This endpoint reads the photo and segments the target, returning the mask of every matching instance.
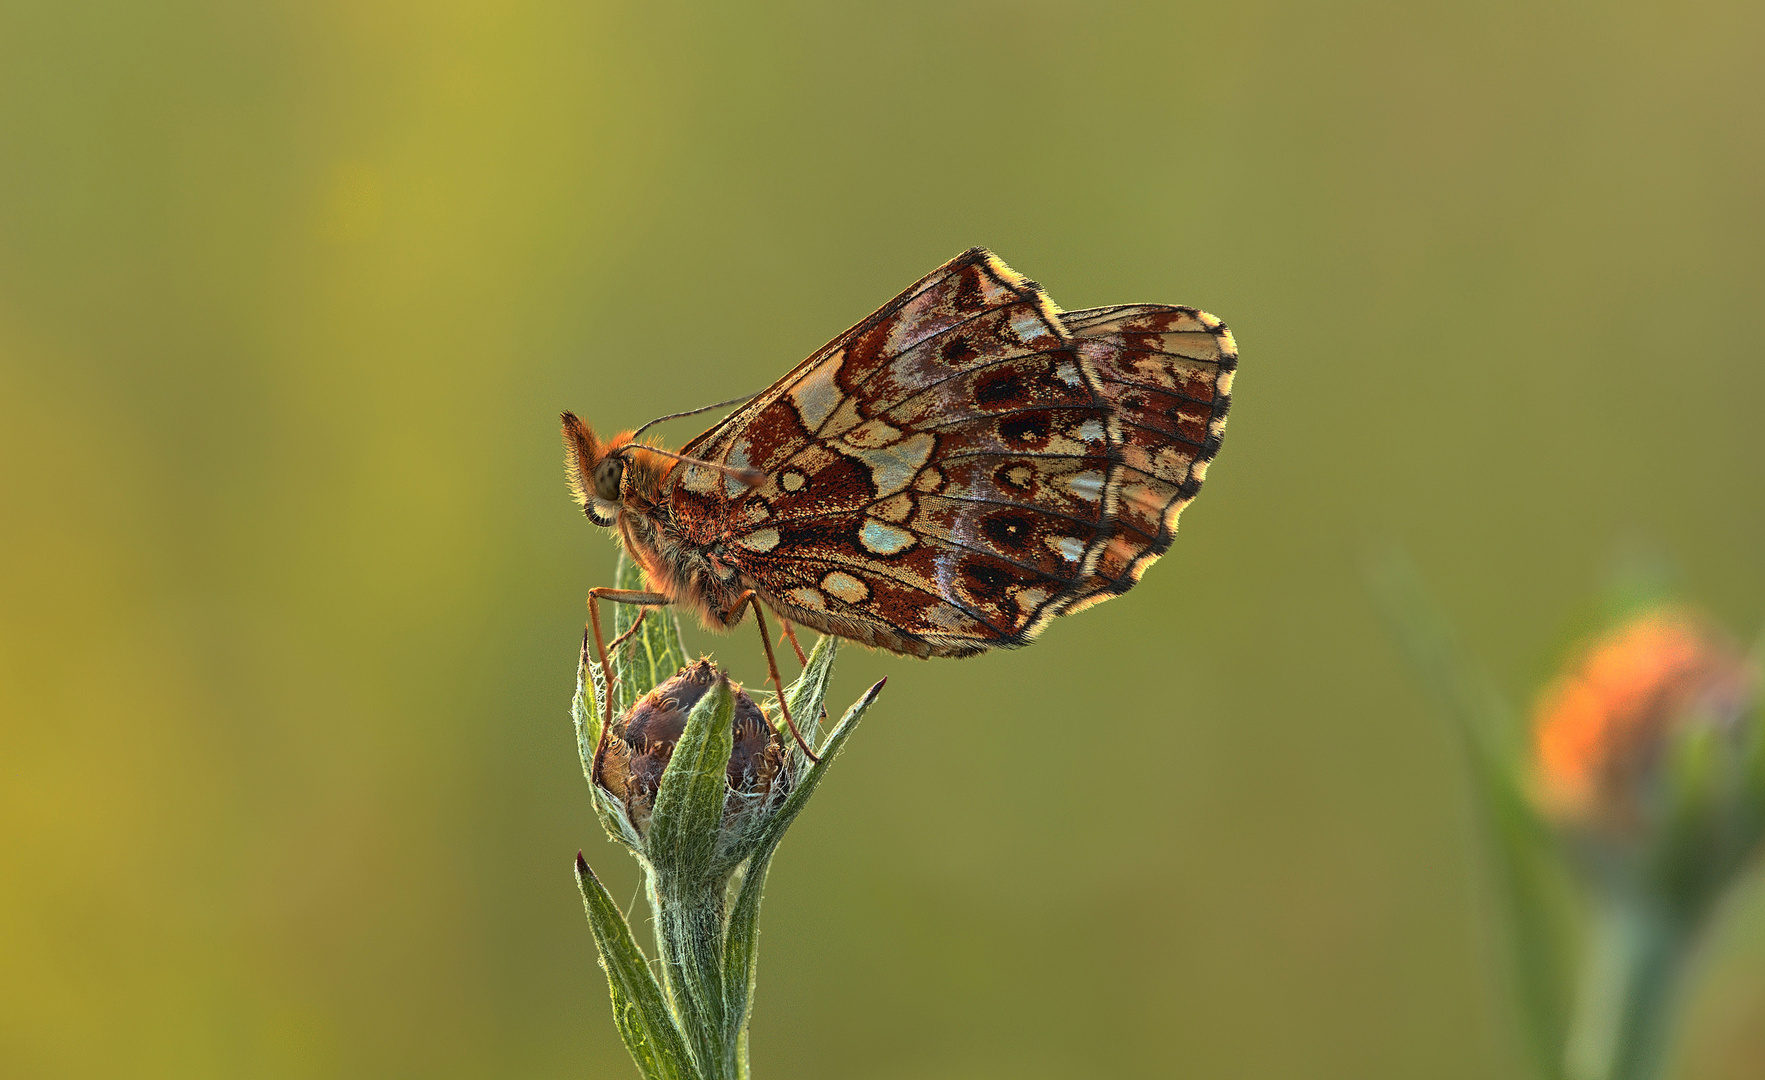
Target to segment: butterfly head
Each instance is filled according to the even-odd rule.
[[[569,411],[562,414],[567,476],[575,498],[591,521],[604,527],[613,525],[621,508],[628,505],[639,510],[660,497],[666,478],[679,462],[711,468],[750,486],[763,482],[766,474],[752,469],[740,468],[688,456],[634,441],[635,432],[622,432],[605,443],[599,441],[589,426]]]
[[[641,448],[631,442],[632,433],[625,432],[604,443],[599,440],[590,427],[571,412],[562,413],[563,439],[566,450],[566,471],[573,495],[587,517],[596,524],[605,527],[612,526],[624,501],[629,458]]]

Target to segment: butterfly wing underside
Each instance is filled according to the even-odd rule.
[[[1209,464],[1220,449],[1237,361],[1236,345],[1222,321],[1194,308],[1170,305],[1124,305],[1063,313],[1062,319],[1116,414],[1120,429],[1119,456],[1111,471],[1112,514],[1086,581],[1062,608],[1062,614],[1081,610],[1126,591],[1137,583],[1146,568],[1170,547],[1179,515],[1200,490]]]
[[[683,448],[686,455],[765,474],[759,486],[684,461],[674,475],[670,500],[689,542],[713,551],[786,616],[830,633],[917,655],[958,655],[1027,642],[1053,616],[1125,591],[1168,544],[1177,511],[1194,493],[1223,421],[1230,352],[1193,309],[1115,308],[1064,316],[1040,289],[981,248],[941,267],[810,357],[761,395]],[[1136,502],[1124,516],[1123,494]]]

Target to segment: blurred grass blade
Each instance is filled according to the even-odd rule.
[[[1668,906],[1622,892],[1605,895],[1599,902],[1586,955],[1577,1012],[1565,1053],[1567,1080],[1661,1080],[1675,1021],[1681,976],[1694,928]]]
[[[677,616],[672,607],[649,608],[642,626],[610,659],[615,674],[614,713],[620,715],[656,686],[674,676],[686,663]],[[640,567],[621,550],[616,566],[615,583],[618,589],[646,591],[647,587]],[[613,604],[613,635],[608,644],[628,631],[646,609],[633,604]]]
[[[1368,576],[1373,595],[1392,632],[1425,685],[1455,721],[1477,757],[1505,762],[1513,759],[1515,726],[1508,704],[1461,652],[1449,622],[1428,600],[1415,569],[1401,553],[1393,552],[1370,566]]]
[[[576,876],[596,942],[601,966],[607,973],[615,1021],[624,1043],[646,1080],[702,1080],[693,1065],[684,1039],[669,1014],[664,994],[612,898],[579,853],[576,864]]]
[[[1481,811],[1498,902],[1503,909],[1509,946],[1507,967],[1537,1075],[1554,1080],[1562,1075],[1574,980],[1575,934],[1567,884],[1551,838],[1518,784],[1517,726],[1506,702],[1460,650],[1447,620],[1428,602],[1414,568],[1402,554],[1394,551],[1367,568],[1373,597],[1422,682],[1451,719],[1470,767],[1477,808]]]

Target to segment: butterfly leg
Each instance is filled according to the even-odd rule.
[[[794,632],[794,625],[788,620],[779,615],[779,620],[783,634],[791,645],[800,665],[806,665],[807,659]]]
[[[603,746],[613,725],[612,704],[612,691],[613,683],[608,650],[604,640],[597,600],[605,599],[611,602],[658,606],[670,604],[672,600],[663,594],[603,587],[589,589],[588,598],[593,634],[603,678],[603,707],[604,719],[600,742]],[[615,647],[629,636],[628,632],[615,641]],[[597,760],[601,747],[597,745]]]
[[[771,679],[777,691],[777,701],[786,726],[799,747],[812,762],[820,760],[800,733],[790,714],[766,623],[765,612],[756,592],[750,589],[742,593],[730,609],[730,617],[725,625],[733,625],[744,606],[751,604],[754,609]]]
[[[607,647],[609,655],[617,654],[621,646],[633,636],[641,627],[650,609],[647,605],[641,610],[630,628],[612,641]]]

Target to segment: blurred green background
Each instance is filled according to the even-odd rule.
[[[1654,548],[1677,562],[1685,590],[1746,636],[1765,613],[1765,388],[1758,323],[1765,278],[1765,8],[1751,3],[1400,4],[940,2],[888,6],[406,2],[0,3],[0,1072],[10,1077],[635,1077],[616,1036],[569,864],[579,846],[624,897],[637,875],[592,820],[566,717],[586,588],[609,581],[615,549],[566,499],[555,415],[568,406],[606,430],[757,389],[947,257],[985,243],[1069,308],[1140,300],[1199,304],[1232,324],[1244,355],[1228,442],[1172,553],[1128,596],[1053,626],[1032,650],[933,664],[847,650],[833,701],[886,674],[890,688],[774,866],[753,1038],[760,1077],[1468,1077],[1515,1075],[1521,1062],[1496,987],[1461,761],[1365,597],[1365,553],[1399,541],[1500,683],[1522,697],[1541,679],[1617,552]],[[1698,981],[1678,1075],[1708,1080],[1765,1074],[1765,889],[1737,894]],[[751,633],[696,641],[759,682]]]

